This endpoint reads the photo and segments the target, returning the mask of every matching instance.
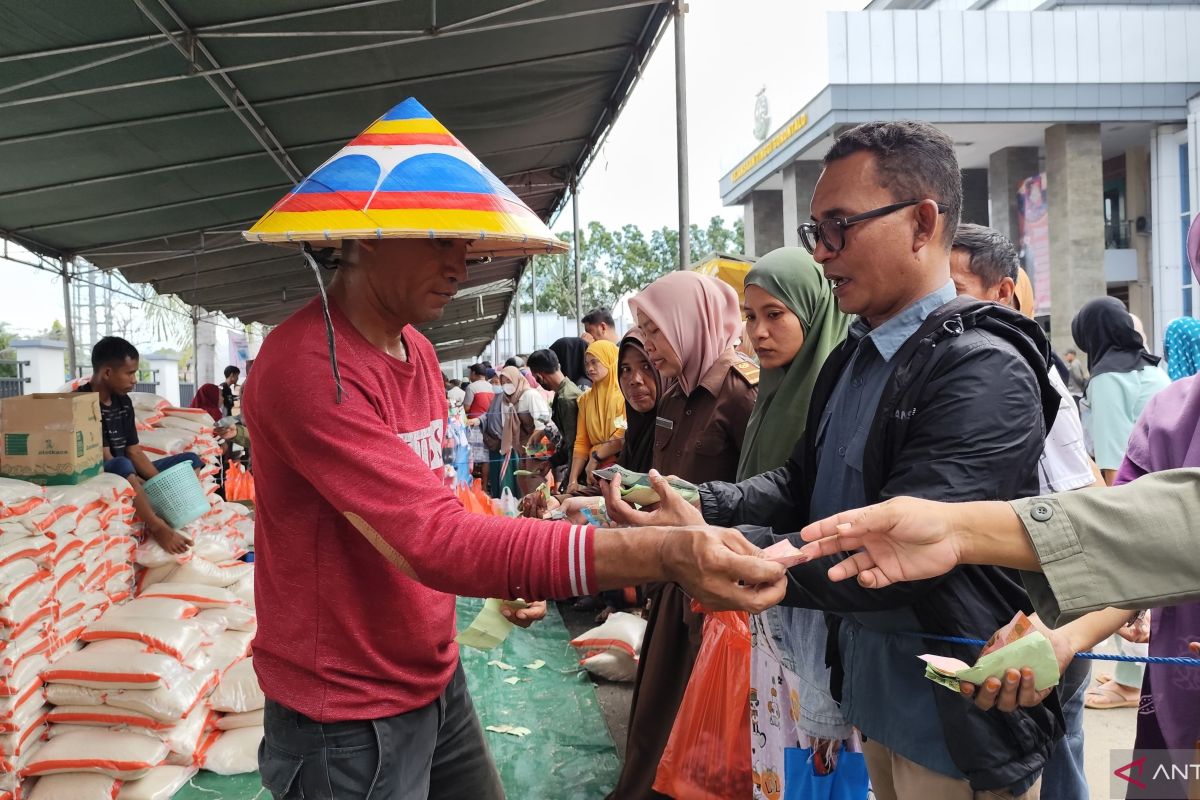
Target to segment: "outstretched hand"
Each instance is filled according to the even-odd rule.
[[[660,552],[664,572],[670,580],[677,583],[707,610],[743,610],[757,614],[776,604],[783,598],[786,588],[786,570],[779,564],[763,558],[761,550],[749,543],[741,533],[735,530],[705,526],[674,531],[664,539]]]
[[[601,491],[605,499],[607,513],[610,519],[622,525],[645,527],[650,526],[673,527],[704,524],[704,519],[699,509],[686,501],[671,487],[669,481],[654,470],[650,470],[649,477],[651,486],[660,498],[660,502],[651,510],[638,510],[620,496],[621,476],[617,474],[612,481],[600,480]]]
[[[809,560],[848,551],[857,551],[828,570],[830,581],[841,581],[856,576],[860,584],[867,588],[883,588],[899,582],[932,578],[946,573],[962,562],[961,546],[955,535],[954,506],[910,497],[897,497],[876,505],[840,513],[806,526],[800,534],[807,543],[801,550]]]

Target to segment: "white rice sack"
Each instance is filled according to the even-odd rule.
[[[134,405],[135,411],[139,410],[148,411],[156,411],[170,408],[172,405],[169,400],[153,393],[139,392],[130,392],[128,396]]]
[[[29,753],[39,745],[40,741],[48,732],[48,726],[42,717],[24,728],[13,732],[0,733],[0,756],[7,761],[18,758]]]
[[[4,678],[0,678],[0,698],[20,697],[28,692],[30,688],[40,683],[40,674],[48,665],[48,658],[44,652],[36,652],[23,655],[9,670],[5,670]]]
[[[257,755],[259,746],[264,734],[264,727],[256,726],[229,731],[222,733],[208,750],[204,759],[203,768],[214,773],[225,775],[241,774],[254,772],[258,767]]]
[[[122,782],[105,774],[92,774],[81,772],[67,772],[65,773],[48,775],[38,780],[29,796],[29,800],[116,800]]]
[[[623,652],[631,658],[639,655],[647,625],[647,621],[635,615],[623,612],[617,612],[610,615],[603,624],[588,631],[570,642],[572,646],[585,651],[608,651],[613,650]]]
[[[215,563],[221,563],[233,561],[244,555],[246,551],[225,535],[215,532],[206,530],[194,539],[193,553],[197,556]],[[243,576],[239,575],[238,580]]]
[[[169,800],[197,773],[197,769],[193,767],[163,765],[153,768],[143,777],[134,781],[127,781],[121,785],[117,800]]]
[[[217,564],[198,556],[194,556],[181,565],[171,575],[171,581],[177,583],[190,583],[229,588],[253,572],[253,564],[237,561],[225,564]]]
[[[624,682],[632,682],[636,676],[638,661],[620,649],[593,653],[580,661],[581,666],[593,674],[611,681]]]
[[[183,683],[188,677],[188,670],[176,659],[166,655],[150,652],[138,642],[114,640],[93,643],[76,652],[64,656],[41,674],[45,683],[66,683],[100,689],[134,689],[143,690],[174,686]]]
[[[125,604],[114,606],[105,613],[104,617],[107,621],[129,617],[152,618],[167,620],[187,620],[197,616],[199,609],[194,605],[184,601],[171,598],[147,597],[139,597]]]
[[[84,642],[98,642],[108,640],[127,640],[140,642],[156,652],[170,656],[180,661],[186,660],[205,638],[200,626],[186,620],[168,620],[151,617],[120,616],[114,617],[106,614],[85,629],[81,637]]]
[[[218,678],[216,670],[193,671],[185,681],[168,689],[162,688],[149,691],[139,690],[111,690],[104,693],[104,698],[107,705],[141,713],[162,721],[174,723],[187,716],[214,687]]]
[[[177,564],[176,556],[168,552],[159,545],[155,539],[149,537],[137,546],[134,559],[138,565],[149,568],[160,567],[169,564]]]
[[[166,745],[158,739],[131,732],[118,732],[98,729],[86,732],[73,732],[55,737],[38,748],[22,771],[23,777],[75,772],[99,773],[123,780],[133,780],[141,777],[165,759],[169,751]]]
[[[207,652],[211,660],[210,667],[223,675],[235,664],[245,658],[249,652],[254,636],[253,632],[228,631],[215,638],[211,646],[201,648]]]
[[[139,433],[139,442],[143,449],[149,451],[154,454],[173,455],[184,452],[188,447],[194,437],[190,432],[180,430],[176,428],[159,428],[152,431],[147,431]]]
[[[53,724],[63,724],[87,727],[97,727],[113,729],[143,731],[169,731],[172,727],[171,722],[164,722],[145,714],[102,704],[103,705],[65,705],[52,707],[47,714],[47,720]]]
[[[73,505],[57,505],[47,502],[41,506],[33,513],[22,518],[22,523],[33,533],[47,536],[52,539],[76,529],[78,521],[77,515],[79,509]]]
[[[221,607],[237,604],[239,599],[232,591],[220,587],[178,582],[161,582],[148,586],[141,591],[140,597],[162,597],[182,600],[190,603],[202,609],[206,608]]]
[[[208,729],[214,722],[210,713],[205,709],[201,707],[195,709],[182,720],[169,729],[158,734],[163,741],[167,744],[172,754],[183,756],[189,764],[198,751]]]
[[[213,421],[211,415],[205,410],[197,408],[188,408],[173,406],[169,406],[162,409],[165,416],[171,418],[199,421],[208,420],[211,428]]]
[[[29,536],[14,540],[0,547],[0,567],[16,560],[24,558],[33,560],[40,565],[47,566],[51,564],[54,551],[54,541],[44,536]]]
[[[230,606],[225,608],[204,610],[198,615],[197,620],[202,623],[212,623],[220,627],[221,633],[227,630],[252,632],[257,630],[256,614],[254,610],[245,606]]]
[[[10,561],[0,567],[0,604],[9,602],[12,596],[18,593],[24,583],[41,571],[38,564],[29,558],[19,558]]]
[[[190,434],[188,438],[190,443],[194,442],[196,437],[206,430],[210,430],[214,420],[207,413],[202,411],[208,422],[208,426],[200,419],[185,418],[168,414],[157,424],[158,429],[163,430],[181,431],[185,434]]]
[[[227,671],[210,698],[210,705],[216,711],[227,713],[241,713],[263,709],[265,705],[265,696],[254,671],[252,658],[247,658],[235,664]]]
[[[172,560],[157,566],[146,568],[139,573],[137,580],[138,595],[143,596],[150,587],[169,582],[171,577],[179,567],[178,559],[173,558]],[[181,557],[185,559],[191,558],[190,553]]]
[[[260,709],[253,711],[224,715],[219,718],[216,723],[216,727],[220,730],[234,730],[247,727],[262,726],[264,723],[264,710]]]
[[[109,473],[102,473],[97,476],[84,482],[81,486],[96,491],[107,505],[116,505],[131,502],[135,494],[133,487],[124,477]]]
[[[105,694],[104,690],[90,688],[69,684],[56,684],[46,684],[45,691],[46,699],[49,704],[58,706],[77,705],[86,705],[99,706],[105,702]]]
[[[230,587],[236,598],[249,607],[254,608],[255,604],[254,589],[254,581],[253,564],[248,564],[251,568],[250,572],[236,584]]]
[[[45,492],[43,488],[34,484],[24,481],[6,478],[0,478],[0,518],[11,518],[25,516],[44,503]]]

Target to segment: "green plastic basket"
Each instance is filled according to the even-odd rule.
[[[165,520],[172,528],[178,529],[198,519],[210,510],[210,505],[201,484],[189,462],[184,462],[175,465],[159,473],[145,482],[144,490],[155,512]]]

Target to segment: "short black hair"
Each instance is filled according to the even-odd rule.
[[[525,360],[519,356],[512,356],[505,361],[504,367],[513,367],[520,368],[526,366]]]
[[[528,368],[535,373],[548,375],[552,375],[560,370],[561,365],[557,355],[552,351],[548,349],[541,349],[530,354],[527,363]]]
[[[990,227],[969,223],[963,223],[958,226],[953,242],[952,249],[965,251],[969,257],[969,270],[989,287],[996,286],[1006,277],[1016,282],[1019,268],[1019,256],[1015,247],[1009,239],[998,231]]]
[[[602,307],[598,307],[589,312],[581,320],[582,324],[587,325],[597,325],[602,323],[611,328],[616,328],[615,321],[609,309]]]
[[[930,124],[916,121],[877,122],[861,124],[840,134],[822,160],[825,166],[859,152],[866,151],[874,154],[876,170],[882,186],[890,191],[896,201],[932,199],[947,207],[945,245],[950,246],[959,223],[963,199],[961,172],[952,140],[944,133]]]
[[[127,359],[140,360],[139,352],[133,345],[123,338],[110,336],[99,340],[92,349],[91,360],[93,370],[97,371],[107,366],[123,365]]]
[[[241,370],[237,366],[229,365],[224,370],[224,377],[227,378],[234,374],[239,375],[241,374]]]

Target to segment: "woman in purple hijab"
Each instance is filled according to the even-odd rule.
[[[1174,382],[1151,399],[1136,423],[1114,485],[1126,483],[1148,473],[1184,467],[1200,467],[1200,374]],[[1151,664],[1145,671],[1135,745],[1136,750],[1176,748],[1192,751],[1200,740],[1200,668]],[[1153,610],[1151,615],[1150,656],[1189,656],[1188,642],[1200,640],[1200,602]],[[1187,241],[1187,252],[1192,270],[1200,281],[1200,219],[1198,215],[1191,225]],[[1186,785],[1180,785],[1178,797],[1188,797]]]

